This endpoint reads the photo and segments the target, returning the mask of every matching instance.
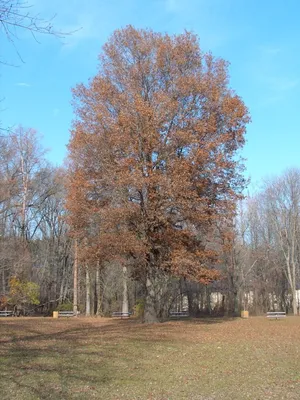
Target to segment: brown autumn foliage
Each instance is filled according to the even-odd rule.
[[[228,219],[234,211],[236,200],[244,184],[237,152],[244,144],[245,127],[249,120],[248,111],[241,99],[228,87],[227,63],[201,51],[197,36],[188,32],[173,36],[156,33],[150,30],[137,30],[130,26],[124,29],[115,31],[104,47],[99,59],[100,63],[98,74],[86,85],[78,85],[74,91],[74,104],[76,117],[69,146],[70,172],[68,207],[74,235],[80,238],[88,238],[88,248],[102,260],[130,260],[136,267],[140,277],[144,279],[151,301],[145,303],[151,315],[155,314],[153,283],[157,270],[162,269],[176,275],[206,283],[217,278],[218,274],[212,267],[218,256],[207,241],[219,221]]]

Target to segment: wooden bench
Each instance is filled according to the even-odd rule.
[[[170,317],[173,318],[189,317],[189,312],[187,311],[171,311],[169,314]]]
[[[5,310],[6,311],[0,311],[0,317],[10,317],[14,316],[14,315],[13,311],[9,311]]]
[[[112,317],[127,318],[129,318],[131,314],[130,312],[126,313],[120,312],[113,312],[112,315]]]
[[[58,316],[61,317],[72,317],[77,316],[75,315],[77,314],[72,311],[58,311]]]
[[[277,312],[267,312],[267,318],[272,319],[278,319],[285,318],[286,316],[286,312],[281,312],[275,311]]]

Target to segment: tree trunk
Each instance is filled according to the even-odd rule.
[[[298,315],[297,304],[297,293],[296,288],[293,288],[292,299],[293,314],[296,315]]]
[[[2,273],[2,294],[5,295],[6,293],[6,286],[5,273],[5,269],[3,266]]]
[[[159,322],[159,320],[157,314],[156,305],[155,284],[155,275],[153,271],[150,271],[147,276],[146,281],[146,294],[145,301],[144,318],[144,322],[147,323],[155,323]]]
[[[200,296],[200,314],[203,313],[203,312],[205,308],[204,303],[205,305],[204,296],[204,289],[202,286]]]
[[[97,263],[95,281],[95,295],[96,299],[95,310],[96,315],[99,316],[102,314],[102,310],[101,291],[100,270],[100,267],[99,260]]]
[[[239,297],[238,290],[234,290],[233,294],[234,298],[233,296],[234,302],[234,316],[238,316],[239,314]]]
[[[192,316],[194,315],[194,311],[193,294],[190,285],[188,283],[184,277],[184,279],[186,292],[188,303],[188,310],[190,315]]]
[[[22,197],[22,201],[21,222],[21,237],[23,242],[23,246],[25,247],[26,235],[26,229],[25,231],[26,225],[26,210],[27,202],[28,182],[28,178],[27,171],[25,171],[24,162],[24,158],[22,154],[21,157],[21,162],[22,182],[22,186],[23,184],[22,191],[23,189]]]
[[[78,308],[78,241],[79,240],[75,239],[74,263],[73,270],[73,279],[74,277],[73,284],[73,311],[77,316]]]
[[[86,302],[86,316],[90,316],[91,314],[91,306],[90,308],[91,302],[91,292],[90,277],[89,268],[90,267],[86,266]]]
[[[211,315],[212,311],[211,306],[211,295],[210,290],[206,284],[205,288],[206,300],[206,310],[207,314]]]
[[[59,304],[63,303],[64,299],[64,295],[65,279],[65,273],[63,270],[63,275],[60,283],[59,296]]]
[[[125,265],[123,268],[123,291],[122,308],[122,313],[124,313],[124,314],[129,312],[128,301],[128,294],[127,277],[127,268]]]

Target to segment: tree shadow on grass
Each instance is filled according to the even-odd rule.
[[[94,344],[88,343],[85,348],[77,343],[82,339],[70,341],[68,334],[75,331],[71,329],[65,332],[56,339],[55,334],[27,336],[18,339],[14,338],[11,342],[2,346],[0,358],[0,369],[1,399],[22,398],[27,399],[63,399],[74,398],[76,392],[78,396],[86,394],[85,398],[89,398],[88,393],[92,396],[94,392],[99,394],[102,388],[115,381],[118,371],[118,348],[102,351],[99,343]],[[78,331],[80,335],[87,337],[87,333]]]
[[[66,320],[54,327],[51,319],[41,319],[41,324],[36,323],[38,318],[27,320],[25,319],[5,322],[0,325],[0,344],[10,343],[18,341],[33,341],[38,340],[39,342],[51,340],[69,340],[76,341],[86,339],[87,335],[90,337],[99,337],[99,334],[106,338],[109,334],[110,338],[123,336],[125,331],[127,338],[128,336],[153,335],[155,332],[170,331],[175,327],[193,325],[212,325],[236,320],[236,318],[206,317],[207,318],[196,318],[168,320],[157,324],[144,324],[135,319],[121,320],[116,320],[112,319],[105,323],[97,323],[102,320],[93,319],[86,320],[83,318],[75,320]],[[3,338],[3,331],[8,336]],[[6,333],[6,324],[9,329]],[[11,330],[13,333],[9,335]]]
[[[3,321],[0,326],[0,370],[1,400],[15,398],[30,399],[57,399],[88,398],[92,397],[105,398],[105,393],[115,387],[122,384],[122,380],[128,380],[128,371],[132,370],[130,385],[134,383],[134,371],[138,363],[139,351],[144,355],[151,351],[152,346],[177,342],[176,333],[179,326],[183,333],[188,325],[208,325],[222,323],[224,319],[216,318],[194,319],[170,321],[159,324],[142,324],[135,320],[108,320],[104,323],[95,319],[83,319],[54,321],[50,319],[24,319]],[[139,385],[144,378],[146,383],[147,377],[139,376]],[[178,338],[179,343],[183,339]]]

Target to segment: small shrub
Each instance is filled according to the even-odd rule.
[[[10,279],[9,283],[10,289],[8,302],[18,307],[23,308],[29,305],[39,305],[40,303],[39,298],[39,294],[40,290],[39,285],[33,282],[28,281],[24,280],[20,280],[19,278],[14,276]]]
[[[138,318],[143,318],[144,314],[144,311],[145,303],[144,299],[138,299],[134,308],[134,315]]]

